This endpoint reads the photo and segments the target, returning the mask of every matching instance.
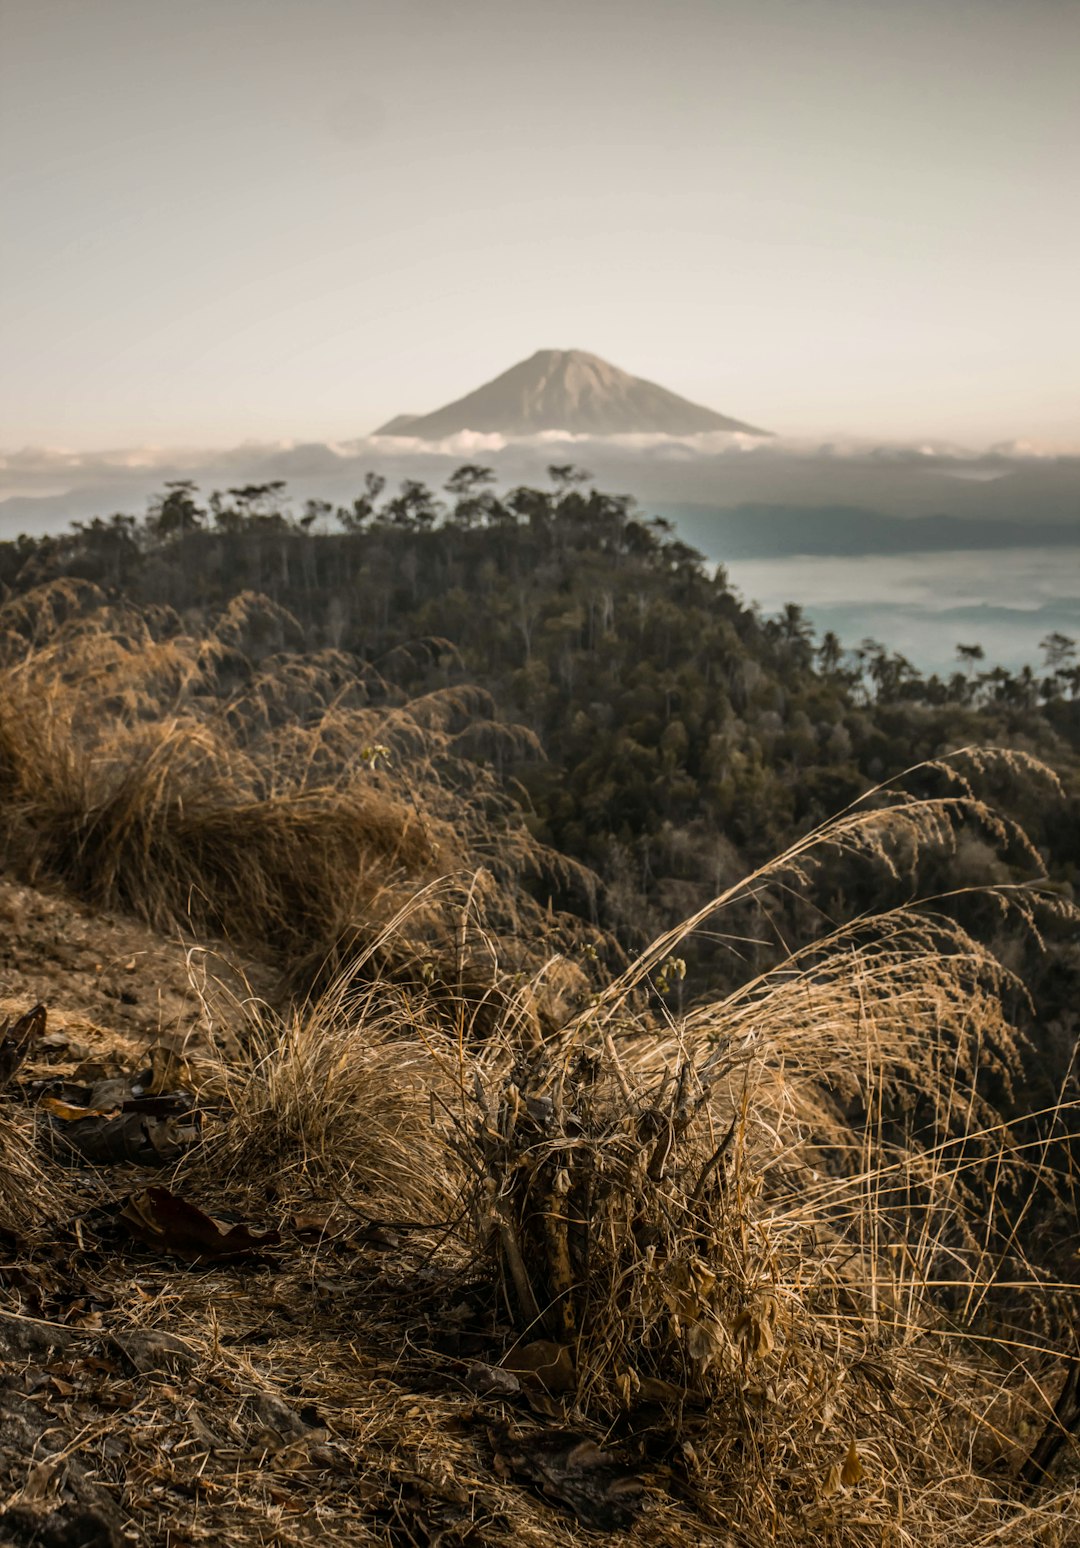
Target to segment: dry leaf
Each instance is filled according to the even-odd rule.
[[[691,1357],[705,1369],[717,1357],[723,1346],[722,1329],[712,1318],[704,1320],[695,1321],[687,1328],[686,1343]]]
[[[527,1382],[535,1382],[551,1393],[567,1393],[576,1388],[576,1375],[572,1352],[567,1346],[546,1340],[536,1340],[524,1345],[515,1346],[501,1361],[502,1368],[512,1372]]]
[[[43,1005],[39,1004],[12,1023],[7,1019],[0,1027],[0,1090],[8,1085],[24,1062],[32,1046],[44,1036],[47,1012]]]
[[[80,1106],[66,1102],[59,1098],[46,1096],[42,1098],[39,1105],[51,1116],[65,1123],[73,1123],[92,1118],[113,1118],[120,1110],[119,1106],[106,1109]]]
[[[128,1198],[121,1212],[121,1218],[135,1236],[151,1247],[168,1252],[187,1260],[234,1258],[258,1254],[281,1241],[279,1231],[254,1232],[244,1224],[223,1225],[180,1197],[161,1187],[150,1187]]]
[[[840,1471],[840,1480],[845,1487],[854,1487],[863,1477],[863,1467],[858,1454],[855,1440],[852,1438],[843,1464]]]
[[[772,1328],[772,1320],[768,1313],[761,1315],[745,1309],[736,1320],[732,1330],[734,1338],[742,1345],[747,1354],[757,1359],[764,1359],[775,1348],[775,1339]]]
[[[144,1166],[161,1166],[173,1162],[200,1137],[200,1115],[195,1112],[173,1115],[167,1112],[160,1115],[143,1109],[147,1104],[125,1102],[123,1110],[104,1111],[92,1108],[78,1108],[55,1098],[43,1098],[41,1104],[60,1125],[54,1130],[67,1148],[90,1161],[106,1165],[129,1162]]]

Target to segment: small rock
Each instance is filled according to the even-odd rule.
[[[521,1383],[517,1375],[512,1371],[475,1360],[469,1367],[464,1380],[471,1391],[481,1396],[508,1397],[518,1395],[521,1390]]]
[[[157,1330],[147,1332],[133,1331],[112,1335],[112,1343],[139,1374],[182,1372],[192,1369],[198,1362],[198,1353],[189,1344],[172,1334]]]

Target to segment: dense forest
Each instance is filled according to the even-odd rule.
[[[728,882],[878,785],[912,767],[967,746],[992,746],[1039,758],[1059,772],[1069,793],[1053,795],[1003,763],[993,793],[1034,838],[1053,888],[1071,897],[1080,858],[1080,668],[1075,641],[1055,634],[1041,642],[1043,669],[1012,672],[985,662],[979,645],[960,643],[955,674],[925,676],[881,642],[816,638],[796,600],[774,618],[743,604],[721,565],[713,573],[663,518],[647,518],[629,497],[598,492],[572,465],[550,468],[551,488],[496,491],[491,470],[466,464],[449,479],[442,497],[415,481],[390,494],[375,473],[348,508],[311,500],[296,514],[282,483],[241,487],[202,498],[187,482],[168,485],[142,518],[124,514],[75,525],[67,534],[0,544],[0,583],[8,597],[60,576],[79,577],[139,603],[164,605],[200,623],[246,591],[277,604],[263,639],[243,641],[249,656],[299,648],[337,651],[362,662],[371,698],[468,683],[491,694],[493,720],[532,734],[472,739],[521,803],[535,837],[590,867],[602,885],[556,899],[638,945],[714,896]],[[1011,876],[981,835],[969,831],[945,866],[927,856],[919,875],[895,880],[896,896],[1007,882]],[[835,919],[876,904],[837,861],[814,892],[813,903]],[[785,921],[756,920],[738,953],[765,960]],[[724,954],[699,943],[711,977],[724,974]]]

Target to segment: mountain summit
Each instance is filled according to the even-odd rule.
[[[596,356],[579,350],[541,350],[466,396],[426,415],[397,415],[374,434],[436,440],[465,431],[523,436],[550,430],[597,436],[639,433],[687,435],[708,431],[727,431],[762,436],[769,433],[689,401],[652,382],[628,374]]]

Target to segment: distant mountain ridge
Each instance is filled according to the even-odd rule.
[[[438,440],[467,431],[524,437],[550,430],[596,436],[628,434],[692,435],[712,430],[767,437],[771,433],[689,401],[654,383],[632,375],[585,351],[541,350],[464,397],[426,415],[399,414],[375,431],[376,435]]]

